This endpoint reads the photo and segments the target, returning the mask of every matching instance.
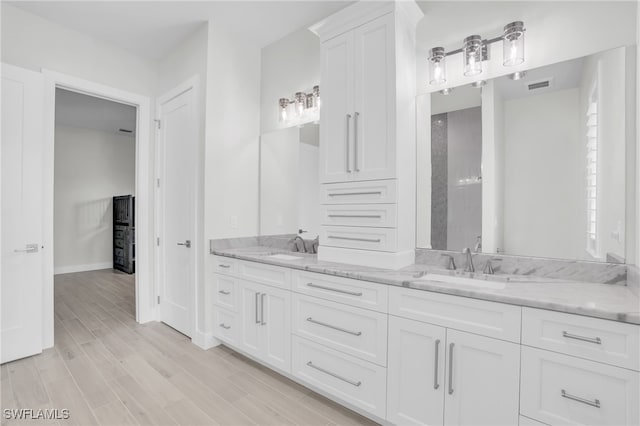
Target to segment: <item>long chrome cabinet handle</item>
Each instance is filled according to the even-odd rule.
[[[358,165],[358,124],[359,112],[355,112],[354,115],[354,168],[355,172],[359,172],[360,171]]]
[[[219,326],[225,329],[229,329],[232,327],[227,325],[223,324],[225,323],[220,323],[222,324],[219,324]]]
[[[338,196],[346,196],[367,195],[382,195],[382,191],[369,191],[367,192],[360,192],[340,193],[330,193],[327,195],[331,197]]]
[[[362,332],[358,331],[358,332],[351,331],[340,327],[329,324],[315,320],[311,317],[308,317],[306,320],[309,322],[329,328],[349,334],[356,336],[358,336],[362,335]]]
[[[228,291],[222,290],[219,290],[218,293],[225,295],[227,295],[232,294]]]
[[[453,382],[453,361],[454,343],[450,343],[449,348],[449,365],[448,386],[448,391],[449,395],[454,393]]]
[[[321,367],[319,367],[313,364],[312,361],[308,361],[306,365],[319,371],[336,378],[352,385],[357,387],[361,386],[362,382],[360,381],[353,381],[343,377],[335,373],[329,371]]]
[[[435,357],[434,366],[434,389],[438,389],[439,388],[438,377],[439,355],[439,349],[440,341],[438,338],[435,342],[435,354],[434,359]]]
[[[346,139],[345,143],[346,147],[346,171],[351,174],[350,159],[350,126],[351,114],[346,114]]]
[[[357,296],[361,296],[364,294],[361,292],[353,292],[345,290],[333,288],[315,284],[310,282],[306,284],[309,287],[327,290],[350,295]]]
[[[341,218],[380,218],[383,216],[379,215],[356,215],[338,214],[331,214],[327,215],[330,217]]]
[[[347,237],[333,236],[329,236],[326,238],[333,239],[339,239],[344,240],[355,241],[368,242],[377,243],[381,242],[381,239],[369,239],[361,238]]]
[[[266,294],[264,293],[262,293],[261,298],[261,325],[266,325],[266,323],[264,319],[264,302]]]
[[[256,292],[255,295],[255,323],[258,324],[261,322],[258,313],[258,300],[260,296],[260,293]]]
[[[578,340],[592,343],[597,344],[602,344],[601,338],[597,337],[593,338],[581,336],[569,333],[565,331],[562,332],[563,337]]]
[[[568,399],[588,405],[593,407],[600,408],[601,405],[599,399],[594,399],[593,401],[572,395],[568,393],[563,389],[561,391],[561,396]]]

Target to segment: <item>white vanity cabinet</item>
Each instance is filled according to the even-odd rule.
[[[514,425],[518,423],[519,403],[520,344],[446,327],[453,325],[475,333],[487,325],[486,320],[492,317],[501,319],[505,310],[512,308],[519,311],[517,307],[402,288],[390,288],[389,349],[388,378],[388,399],[387,418],[395,424],[458,425],[468,424],[481,425]],[[441,315],[431,307],[435,300],[425,300],[424,295],[429,299],[432,295],[449,315]],[[405,313],[418,318],[429,317],[432,322],[426,323],[406,318],[394,317]],[[517,322],[513,326],[519,330],[519,316],[509,312],[510,319]],[[502,322],[498,320],[493,323],[495,331],[504,327],[495,327]],[[457,321],[453,321],[452,313],[457,317]]]
[[[283,372],[291,372],[291,312],[290,269],[282,268],[250,262],[235,261],[231,262],[222,262],[216,257],[216,265],[234,265],[230,268],[223,268],[223,273],[217,272],[213,276],[214,325],[213,323],[214,336],[228,344]],[[250,276],[256,280],[248,280],[242,276]]]
[[[322,101],[320,157],[321,161],[321,183],[384,179],[395,178],[395,139],[393,135],[395,110],[394,14],[388,13],[373,20],[328,40],[322,43],[321,54],[323,88]]]

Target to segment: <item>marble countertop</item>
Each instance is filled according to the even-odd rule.
[[[437,281],[438,275],[432,279],[424,279],[426,274],[431,273],[447,275],[451,272],[428,265],[414,264],[399,270],[391,270],[354,265],[318,261],[316,254],[294,253],[271,247],[256,246],[240,248],[213,249],[211,254],[302,270],[391,285],[529,307],[544,309],[636,324],[640,324],[640,298],[626,286],[622,285],[592,283],[518,275],[495,275],[504,288],[493,288],[449,283]],[[268,257],[275,254],[286,254],[300,258],[293,260],[285,260]]]

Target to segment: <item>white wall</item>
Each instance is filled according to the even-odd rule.
[[[126,51],[30,13],[2,2],[2,49],[1,53],[2,61],[18,66],[38,71],[44,68],[78,77],[139,94],[152,95],[156,85],[156,62],[146,60]]]
[[[636,171],[635,181],[636,187],[636,208],[635,212],[636,218],[636,230],[635,234],[636,238],[635,265],[640,267],[640,235],[638,235],[640,232],[640,52],[637,51],[640,47],[640,8],[639,6],[636,15]]]
[[[506,253],[522,255],[575,259],[585,258],[585,237],[584,168],[585,148],[579,126],[583,121],[579,114],[579,88],[553,91],[545,94],[504,101],[505,142],[504,247]],[[579,217],[575,216],[577,212],[584,213]]]
[[[316,85],[320,84],[320,41],[316,35],[305,28],[292,33],[280,40],[267,46],[262,49],[261,76],[261,90],[260,94],[261,102],[261,133],[267,133],[276,129],[285,127],[278,120],[278,99],[284,97],[293,98],[294,93],[299,91],[308,92]]]
[[[436,2],[427,8],[424,19],[418,25],[419,57],[425,60],[417,60],[417,80],[418,94],[469,83],[475,79],[486,79],[508,74],[520,69],[529,69],[584,56],[604,50],[625,45],[636,44],[636,27],[637,1],[577,1],[533,2],[529,1],[491,2],[473,2]],[[462,39],[471,34],[480,34],[488,38],[500,35],[504,25],[515,20],[522,20],[525,24],[525,63],[517,67],[503,67],[502,62],[502,43],[491,44],[490,60],[485,63],[485,71],[476,78],[464,77],[462,73],[462,54],[447,57],[447,84],[435,86],[428,84],[427,50],[431,47],[443,46],[448,50],[453,50],[462,46]]]
[[[112,196],[135,194],[135,138],[131,136],[86,129],[63,126],[56,126],[54,229],[54,262],[56,274],[86,270],[110,268],[113,260]]]

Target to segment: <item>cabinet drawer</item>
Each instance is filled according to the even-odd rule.
[[[639,373],[625,369],[530,347],[522,346],[522,368],[521,411],[523,415],[547,424],[616,425],[636,425],[640,423],[639,406]]]
[[[321,192],[320,199],[321,204],[360,204],[395,203],[397,199],[396,194],[396,180],[379,180],[377,181],[353,182],[343,183],[325,184],[321,185]]]
[[[240,261],[237,266],[238,272],[238,276],[241,278],[268,285],[289,290],[291,289],[291,269],[258,263],[256,262]]]
[[[293,301],[293,333],[343,352],[386,367],[387,345],[387,315],[302,295],[294,294]]]
[[[618,322],[530,308],[523,308],[522,340],[524,344],[589,359],[635,370],[640,370],[640,326]]]
[[[521,415],[520,417],[519,415],[519,426],[546,426],[546,424],[538,421]]]
[[[327,205],[321,206],[321,223],[324,225],[349,226],[388,227],[394,229],[397,225],[396,218],[397,204],[354,204],[352,205]]]
[[[379,228],[327,226],[322,225],[320,231],[320,245],[327,246],[368,250],[385,251],[395,252],[397,245],[397,234],[396,229],[390,228]]]
[[[293,273],[293,290],[296,292],[314,296],[320,298],[333,301],[386,313],[387,312],[388,286],[364,281],[310,272],[295,270]]]
[[[314,387],[330,394],[381,418],[385,418],[386,369],[314,343],[294,335],[293,339],[292,366],[292,374],[299,379]]]
[[[214,255],[213,258],[213,270],[218,273],[232,275],[237,273],[237,267],[238,261],[234,259],[222,256],[218,256]]]
[[[518,343],[520,342],[521,308],[516,306],[419,290],[396,287],[389,287],[389,313],[395,315],[486,336]]]
[[[214,294],[213,298],[216,305],[233,311],[237,311],[238,301],[238,279],[234,277],[215,273],[214,276]]]
[[[214,307],[214,335],[221,340],[232,345],[236,345],[238,340],[239,326],[238,320],[239,322],[238,314],[219,307]]]

